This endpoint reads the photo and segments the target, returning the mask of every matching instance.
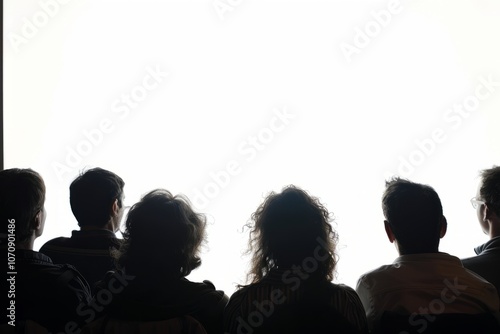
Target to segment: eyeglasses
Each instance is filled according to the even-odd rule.
[[[480,205],[484,205],[485,203],[486,202],[477,199],[477,197],[473,197],[470,201],[474,209],[477,209]]]

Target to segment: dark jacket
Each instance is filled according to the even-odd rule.
[[[106,230],[91,230],[89,231],[73,231],[71,238],[63,237],[58,237],[47,242],[41,247],[40,251],[50,257],[54,263],[67,263],[73,265],[85,278],[93,290],[95,284],[102,279],[107,272],[114,269],[114,261],[109,250],[118,248],[120,242],[112,231]]]
[[[95,299],[99,299],[99,295],[110,295],[106,291],[115,290],[109,303],[106,298],[102,298],[104,302],[103,311],[98,313],[95,317],[106,316],[121,319],[147,321],[157,321],[186,315],[190,315],[201,323],[208,334],[221,334],[223,310],[229,299],[223,291],[217,290],[211,282],[207,281],[196,283],[183,278],[174,279],[157,275],[150,277],[144,277],[127,275],[120,271],[108,273],[103,281],[99,283],[96,290]],[[119,281],[124,283],[121,290]],[[117,279],[117,275],[123,278]]]
[[[14,300],[15,310],[7,312],[14,315],[16,325],[20,325],[24,321],[29,319],[38,323],[54,333],[65,332],[65,327],[75,328],[82,323],[82,319],[78,316],[78,309],[85,306],[91,300],[91,291],[83,276],[73,267],[69,265],[54,265],[49,257],[39,252],[17,249],[15,253],[15,264],[6,271],[7,279],[3,279],[0,285],[4,295],[4,303],[2,308],[4,312]],[[13,318],[3,316],[1,323],[10,322]],[[6,253],[7,249],[0,249]],[[13,292],[8,294],[9,290]]]
[[[500,237],[495,237],[484,244],[475,248],[476,256],[464,259],[462,261],[464,267],[478,274],[495,286],[500,298]]]

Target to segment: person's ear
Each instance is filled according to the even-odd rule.
[[[440,226],[440,238],[443,238],[445,235],[447,231],[447,221],[445,216],[443,215],[441,219]]]
[[[395,236],[393,231],[388,221],[386,220],[384,220],[384,225],[387,236],[390,242],[393,243],[395,239]]]
[[[43,233],[45,220],[46,216],[45,208],[41,208],[37,213],[33,219],[32,226],[33,229],[35,233],[35,237],[39,236]]]
[[[484,203],[486,204],[483,205],[482,216],[483,221],[491,220],[493,214],[493,210],[490,209],[488,205],[488,204]]]
[[[41,229],[39,228],[43,225],[42,224],[43,215],[42,210],[39,210],[35,216],[33,220],[33,221],[32,225],[35,230]]]
[[[111,210],[111,215],[114,216],[118,215],[119,211],[120,211],[120,207],[118,202],[118,198],[117,200],[116,198],[112,205]]]

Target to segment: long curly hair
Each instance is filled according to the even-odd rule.
[[[162,189],[156,189],[143,196],[139,202],[132,206],[127,216],[123,236],[123,242],[119,250],[114,254],[119,268],[125,268],[130,274],[149,274],[153,275],[162,274],[171,277],[185,277],[194,269],[201,265],[201,260],[199,254],[201,246],[206,237],[206,217],[201,214],[194,212],[188,199],[181,195],[173,196],[169,191]]]
[[[271,192],[264,201],[251,216],[251,220],[246,226],[250,228],[250,233],[247,254],[251,254],[251,268],[246,279],[252,283],[257,283],[274,268],[288,268],[294,265],[301,265],[305,258],[313,257],[319,246],[322,248],[322,252],[328,254],[318,261],[318,267],[313,274],[331,281],[334,277],[334,272],[337,261],[335,250],[338,237],[330,224],[332,220],[331,215],[324,205],[316,198],[308,195],[305,191],[293,185],[289,185],[283,188],[281,193]]]

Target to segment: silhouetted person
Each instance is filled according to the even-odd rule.
[[[494,287],[484,279],[463,267],[459,259],[446,253],[438,252],[439,240],[446,234],[447,224],[439,197],[432,187],[397,178],[386,182],[386,189],[382,198],[382,207],[385,218],[384,223],[387,236],[390,242],[394,243],[400,256],[391,264],[382,266],[361,276],[356,289],[365,309],[370,329],[377,329],[381,315],[385,311],[394,312],[410,316],[409,321],[422,314],[465,313],[470,314],[491,312],[496,313],[499,309],[499,300]],[[415,326],[423,325],[414,320]]]
[[[34,321],[49,330],[57,333],[75,329],[79,320],[77,313],[78,308],[86,305],[90,299],[90,289],[86,281],[71,265],[55,265],[48,256],[33,250],[34,240],[42,234],[44,228],[46,213],[44,205],[45,199],[45,185],[40,175],[31,169],[9,169],[0,171],[0,219],[3,233],[0,239],[0,248],[4,261],[3,267],[6,274],[0,285],[4,301],[2,308],[4,315],[1,322],[16,325],[16,329],[25,325],[28,320]]]
[[[248,275],[251,284],[240,287],[231,297],[224,314],[224,332],[233,334],[246,333],[358,333],[366,331],[366,319],[362,305],[355,291],[346,285],[332,283],[336,262],[335,246],[337,235],[330,225],[330,214],[317,198],[311,197],[304,191],[294,186],[287,186],[279,194],[271,192],[252,215],[252,219],[249,243],[249,252],[252,256],[250,271]]]
[[[68,263],[74,265],[82,274],[93,288],[96,282],[102,279],[106,272],[114,268],[114,261],[111,255],[110,251],[119,247],[119,241],[114,233],[118,230],[123,213],[124,187],[124,181],[114,173],[100,168],[92,168],[79,176],[70,184],[70,203],[72,211],[80,227],[79,231],[73,231],[71,238],[59,237],[46,242],[39,251],[50,257],[56,263]]]
[[[201,214],[195,213],[191,207],[187,198],[179,195],[174,196],[166,190],[158,189],[150,192],[131,208],[126,219],[123,246],[115,253],[120,270],[110,272],[103,281],[98,284],[97,296],[107,291],[116,292],[109,303],[105,302],[104,318],[113,319],[123,319],[129,321],[158,321],[181,316],[188,315],[198,320],[209,334],[221,333],[223,310],[229,298],[222,291],[216,290],[213,284],[207,280],[199,283],[189,281],[185,277],[202,264],[199,256],[200,248],[206,237],[206,218]],[[116,279],[117,275],[123,279]]]
[[[484,244],[475,248],[477,256],[468,258],[462,260],[463,266],[477,273],[497,287],[497,291],[500,295],[500,167],[497,166],[490,169],[486,169],[481,172],[481,180],[478,186],[477,195],[470,200],[477,213],[477,218],[484,233],[491,239]]]

